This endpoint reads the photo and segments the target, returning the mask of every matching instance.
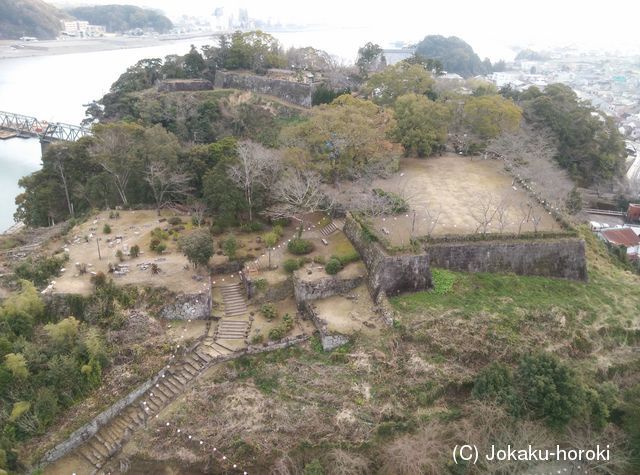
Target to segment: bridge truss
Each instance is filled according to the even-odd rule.
[[[36,137],[45,142],[58,141],[75,141],[85,136],[92,135],[90,129],[84,127],[62,123],[50,123],[46,121],[42,121],[36,118],[13,113],[0,111],[0,129],[3,129],[15,132],[18,136],[25,137]]]

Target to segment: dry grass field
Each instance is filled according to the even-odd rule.
[[[510,233],[535,231],[534,219],[538,220],[537,231],[559,230],[559,226],[548,212],[532,200],[526,191],[516,185],[510,175],[504,170],[501,162],[473,157],[462,157],[452,154],[442,156],[425,159],[410,158],[402,160],[399,172],[387,179],[374,181],[373,187],[398,194],[407,200],[411,208],[408,213],[390,217],[381,217],[374,219],[374,228],[382,235],[387,237],[393,245],[407,244],[412,236],[417,237],[429,235],[468,234],[478,232],[479,220],[487,221],[487,232],[501,232]],[[523,222],[529,214],[530,220]]]

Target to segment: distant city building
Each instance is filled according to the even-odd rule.
[[[64,36],[79,37],[90,37],[103,36],[106,32],[106,27],[99,25],[93,25],[86,21],[62,21],[63,28],[62,33]]]

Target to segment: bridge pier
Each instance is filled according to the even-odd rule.
[[[41,149],[41,153],[43,157],[51,144],[51,141],[49,141],[44,139],[40,139]]]

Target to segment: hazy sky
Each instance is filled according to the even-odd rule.
[[[518,2],[503,0],[442,0],[438,2],[426,0],[395,0],[387,2],[336,0],[309,1],[293,0],[118,0],[61,0],[53,3],[82,4],[132,4],[160,9],[174,19],[182,15],[209,15],[219,6],[235,13],[239,7],[247,8],[251,17],[287,23],[311,23],[342,27],[354,26],[383,31],[392,40],[416,41],[428,34],[457,35],[470,43],[482,57],[487,44],[500,44],[505,47],[529,44],[541,45],[574,43],[586,47],[623,48],[627,50],[640,50],[640,36],[637,31],[640,14],[640,3],[635,0],[612,0],[597,3],[592,0],[539,0],[532,2]]]

